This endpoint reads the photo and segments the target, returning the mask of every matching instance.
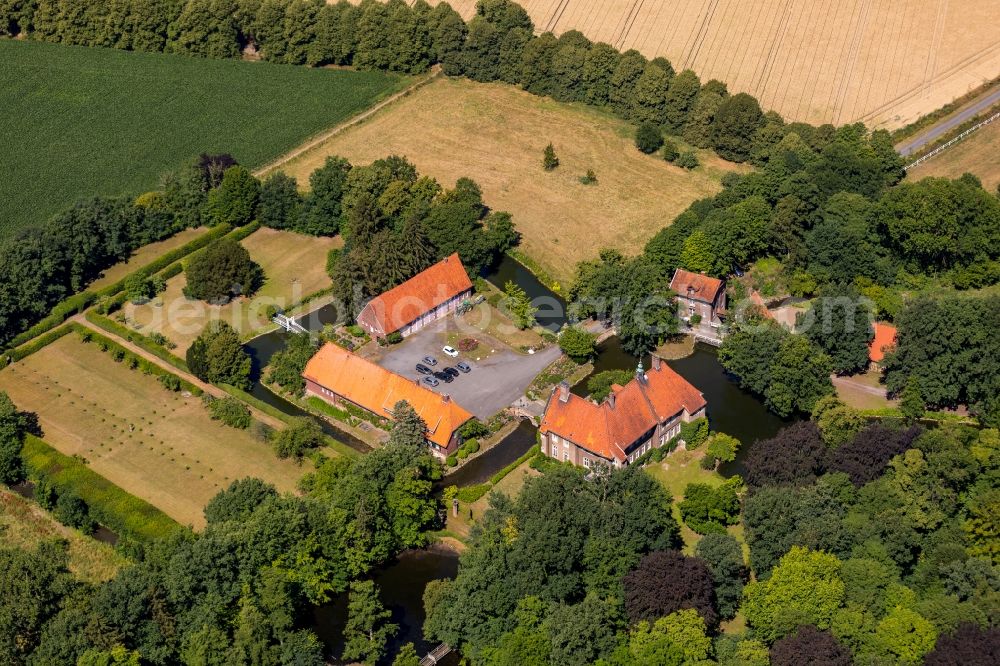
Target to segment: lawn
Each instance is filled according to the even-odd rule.
[[[194,240],[206,232],[206,227],[194,229],[185,229],[165,240],[148,244],[135,251],[129,259],[116,265],[105,271],[101,277],[87,287],[92,291],[96,291],[116,283],[138,269],[149,264],[162,255],[178,248]]]
[[[96,472],[129,493],[143,499],[182,524],[204,525],[202,510],[207,501],[234,480],[250,476],[264,479],[284,491],[292,491],[305,470],[291,461],[278,460],[269,447],[245,431],[233,429],[211,420],[200,399],[166,391],[154,378],[115,362],[93,344],[85,344],[71,334],[0,372],[0,390],[7,392],[19,408],[38,413],[46,441],[64,455],[79,456]]]
[[[446,530],[464,539],[468,537],[472,527],[476,521],[481,519],[489,506],[489,498],[492,493],[500,493],[512,498],[517,498],[528,479],[539,476],[541,473],[530,467],[530,461],[526,461],[509,473],[487,493],[477,501],[471,504],[460,503],[457,516],[452,515],[451,507],[447,507],[448,515]]]
[[[146,334],[159,331],[178,346],[175,352],[182,356],[191,343],[202,331],[208,322],[216,319],[228,322],[245,337],[272,325],[265,313],[270,305],[285,309],[300,302],[305,297],[330,287],[331,283],[325,269],[328,251],[342,243],[340,238],[315,237],[262,228],[240,242],[262,268],[267,281],[251,299],[239,298],[223,306],[209,305],[201,301],[190,301],[181,293],[187,282],[183,272],[167,281],[167,290],[148,303],[141,305],[126,304],[122,311],[128,326]]]
[[[421,173],[435,177],[450,188],[459,177],[469,176],[482,187],[485,201],[492,209],[509,211],[523,237],[520,249],[557,281],[566,286],[571,281],[577,261],[596,258],[601,248],[614,247],[635,255],[656,232],[669,223],[695,199],[713,195],[721,189],[720,178],[728,171],[739,168],[703,150],[698,153],[703,165],[691,173],[634,149],[631,125],[586,106],[557,103],[504,84],[481,84],[462,79],[439,79],[376,113],[373,117],[333,137],[280,167],[306,186],[308,177],[330,155],[342,155],[360,165],[391,154],[403,155],[413,161]],[[552,141],[561,166],[548,173],[541,166],[543,148]],[[578,178],[593,168],[599,181],[594,185],[581,185]]]
[[[136,194],[157,187],[163,174],[201,152],[231,152],[241,163],[257,168],[321,131],[358,113],[404,86],[406,78],[378,72],[360,72],[195,58],[0,39],[0,134],[5,138],[4,158],[0,164],[0,233],[45,219],[80,198],[96,195]]]
[[[995,192],[1000,182],[1000,159],[996,158],[1000,150],[1000,121],[995,121],[970,135],[963,141],[912,169],[907,176],[907,180],[917,180],[930,176],[956,178],[967,172],[973,173],[982,180],[984,188],[990,192]],[[991,112],[997,110],[996,106]]]
[[[115,552],[114,548],[76,530],[62,525],[34,502],[24,498],[12,491],[0,486],[0,533],[5,547],[16,547],[31,550],[44,540],[65,539],[69,545],[69,569],[80,579],[93,583],[109,580],[127,561],[124,557]]]

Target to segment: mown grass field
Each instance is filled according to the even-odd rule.
[[[994,193],[1000,184],[1000,121],[995,121],[970,135],[961,142],[909,171],[907,180],[918,180],[925,177],[934,176],[956,178],[967,172],[973,173],[981,179],[986,190]]]
[[[69,545],[69,569],[83,580],[94,583],[110,579],[127,561],[123,556],[118,554],[111,545],[99,541],[74,529],[63,526],[37,504],[4,487],[0,487],[0,532],[5,547],[18,547],[31,550],[44,540],[65,539]]]
[[[223,306],[187,300],[182,291],[187,282],[183,273],[168,280],[166,290],[151,301],[143,305],[125,304],[123,311],[126,326],[146,334],[158,331],[178,346],[175,352],[181,357],[209,321],[218,319],[230,324],[245,337],[272,325],[266,314],[268,306],[274,305],[285,310],[308,296],[331,286],[331,281],[325,270],[328,250],[343,244],[340,238],[306,236],[292,232],[261,228],[240,242],[265,272],[265,283],[253,297],[236,299]]]
[[[165,390],[156,379],[114,361],[93,343],[85,344],[75,335],[66,336],[31,356],[0,371],[0,391],[6,391],[19,408],[38,413],[46,442],[64,455],[82,457],[91,469],[127,492],[150,503],[181,524],[204,525],[202,509],[211,497],[237,479],[252,476],[274,483],[281,491],[291,491],[306,469],[289,460],[279,460],[268,445],[255,439],[248,431],[234,429],[211,420],[200,399]]]
[[[259,167],[324,129],[354,115],[406,84],[406,78],[375,72],[357,72],[151,54],[0,39],[0,134],[4,142],[4,157],[0,164],[0,235],[14,228],[43,220],[80,198],[95,195],[136,194],[156,187],[164,173],[201,152],[230,152],[244,165]]]
[[[307,186],[309,174],[330,155],[341,155],[360,165],[391,154],[404,155],[415,163],[420,173],[432,176],[449,188],[462,176],[470,177],[482,187],[485,202],[493,209],[509,211],[523,237],[520,249],[563,286],[571,282],[577,261],[596,258],[601,248],[614,247],[632,255],[641,252],[647,240],[698,198],[714,195],[721,189],[720,179],[729,170],[747,168],[727,163],[708,151],[698,151],[702,166],[690,173],[635,149],[632,136],[635,129],[627,123],[585,106],[558,103],[503,84],[481,84],[461,79],[438,79],[375,114],[372,118],[333,137],[280,167]],[[541,166],[543,148],[552,141],[561,166],[548,173]],[[578,180],[589,168],[595,171],[599,183],[587,187]]]

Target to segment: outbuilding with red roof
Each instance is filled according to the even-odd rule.
[[[459,305],[472,294],[473,286],[457,253],[456,252],[398,286],[383,293],[367,303],[357,317],[357,324],[375,338],[383,338],[396,331],[405,336],[414,332],[456,310]]]

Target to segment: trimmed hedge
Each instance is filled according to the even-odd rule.
[[[49,315],[25,331],[13,338],[8,344],[8,348],[14,348],[27,342],[55,328],[74,315],[84,312],[97,298],[96,294],[86,291],[67,298],[53,307]]]
[[[533,458],[540,453],[540,445],[535,445],[519,458],[494,474],[490,479],[490,483],[495,485],[522,464]]]
[[[130,342],[184,372],[189,372],[186,362],[155,342],[150,338],[137,331],[133,331],[109,318],[92,311],[86,311],[85,318],[90,322],[108,332]]]
[[[146,542],[164,538],[180,528],[179,524],[164,513],[147,502],[128,493],[95,472],[77,458],[64,455],[39,438],[27,434],[22,449],[22,457],[31,475],[42,479],[56,489],[59,494],[71,492],[80,497],[88,506],[92,516],[120,536],[125,536]]]
[[[456,497],[460,502],[468,504],[476,502],[492,489],[492,483],[477,484],[479,485],[467,486],[457,490]]]
[[[71,332],[74,328],[71,326],[65,326],[48,332],[25,345],[16,349],[10,350],[0,358],[0,370],[10,362],[15,362],[23,359],[33,354]]]
[[[540,453],[540,447],[535,445],[519,458],[494,474],[488,482],[458,489],[456,497],[460,502],[468,504],[476,502],[492,489],[500,481],[518,467]],[[461,458],[461,449],[459,452],[459,458]]]

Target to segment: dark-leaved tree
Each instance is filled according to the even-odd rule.
[[[880,477],[893,457],[906,451],[923,430],[917,426],[902,431],[893,429],[881,424],[874,424],[858,433],[852,440],[834,449],[829,452],[827,467],[829,471],[839,471],[847,474],[855,486],[861,486]]]
[[[984,628],[972,623],[964,622],[953,632],[940,634],[934,648],[925,657],[923,666],[990,666],[1000,663],[1000,628],[996,627]]]
[[[746,480],[751,487],[760,487],[770,485],[805,485],[812,482],[826,470],[826,446],[823,442],[821,432],[813,421],[802,421],[782,429],[775,437],[757,442],[748,452],[745,463],[747,469]]]
[[[781,638],[772,645],[770,652],[771,666],[850,666],[853,662],[851,651],[837,641],[835,637],[826,631],[822,631],[811,625],[802,625],[791,635]]]
[[[653,621],[679,610],[688,609],[697,610],[708,628],[713,631],[717,628],[719,620],[712,573],[704,561],[696,557],[688,557],[675,550],[666,550],[651,553],[642,558],[637,568],[624,576],[625,606],[629,621],[634,624],[642,620]]]

